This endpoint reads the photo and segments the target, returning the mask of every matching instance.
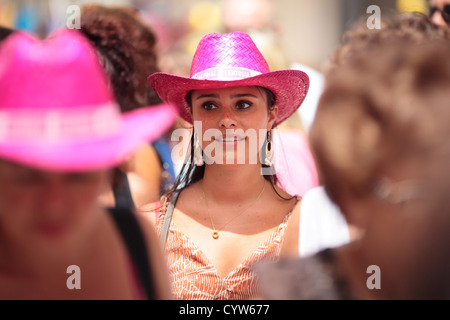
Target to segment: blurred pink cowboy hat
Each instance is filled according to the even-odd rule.
[[[150,75],[148,79],[151,86],[163,101],[175,105],[179,110],[181,117],[192,124],[190,108],[186,100],[186,95],[192,90],[222,88],[240,86],[260,86],[268,89],[275,95],[275,103],[278,107],[278,116],[275,122],[274,127],[285,120],[299,108],[307,93],[309,86],[309,78],[306,73],[298,70],[285,70],[270,72],[268,64],[248,34],[240,32],[234,32],[225,34],[210,33],[205,35],[201,40],[194,55],[189,78],[160,72]]]
[[[143,108],[122,115],[109,86],[108,81],[94,50],[86,39],[76,30],[61,29],[45,40],[41,40],[30,34],[19,31],[7,38],[0,48],[0,158],[17,163],[39,169],[55,171],[86,171],[112,167],[124,161],[143,144],[159,138],[173,123],[177,113],[174,107],[167,105]]]

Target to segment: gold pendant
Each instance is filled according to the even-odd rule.
[[[219,235],[217,231],[214,231],[212,234],[212,238],[214,239],[218,239],[219,237]]]

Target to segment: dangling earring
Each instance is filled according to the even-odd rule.
[[[201,146],[200,141],[197,134],[195,130],[194,131],[194,135],[193,139],[194,145],[194,164],[197,166],[202,166],[204,163],[203,155]]]
[[[267,133],[266,143],[265,164],[266,165],[270,167],[274,166],[273,165],[273,149],[272,142],[271,131],[270,129]]]

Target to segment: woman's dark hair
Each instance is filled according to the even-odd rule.
[[[198,166],[195,164],[194,157],[194,134],[192,134],[190,140],[190,159],[184,163],[173,187],[165,196],[169,199],[175,192],[179,192],[203,178],[205,170],[205,164]],[[271,175],[264,175],[264,178],[271,183],[273,189],[279,197],[285,200],[289,200],[292,198],[285,198],[279,194],[275,187],[278,180],[275,172],[272,166]],[[262,87],[257,87],[266,93],[268,111],[272,111],[275,104],[275,96],[269,89]],[[190,90],[186,96],[186,100],[192,111],[192,91]],[[265,139],[260,157],[263,159],[265,158],[265,153],[267,140]],[[262,164],[262,167],[269,168],[266,164]]]
[[[161,100],[147,82],[147,77],[151,74],[160,71],[157,64],[157,54],[155,48],[157,38],[151,28],[143,22],[135,11],[126,7],[107,7],[99,5],[87,5],[82,8],[81,21],[81,31],[91,42],[96,49],[101,63],[109,79],[114,94],[122,112],[133,110],[141,107],[159,104]],[[120,169],[115,168],[113,173],[112,184],[115,189],[123,178],[123,174]]]
[[[106,7],[98,5],[88,5],[82,8],[81,21],[81,31],[86,35],[96,48],[102,63],[108,75],[122,112],[136,109],[143,106],[159,104],[161,100],[147,82],[147,77],[151,74],[160,71],[157,64],[157,56],[155,48],[156,42],[156,37],[151,28],[141,21],[136,12],[128,8],[122,7]]]
[[[3,40],[14,32],[14,30],[12,29],[0,26],[0,41],[2,41]]]

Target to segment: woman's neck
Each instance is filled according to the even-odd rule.
[[[255,198],[260,193],[262,188],[266,182],[264,177],[261,173],[261,165],[246,165],[208,165],[206,166],[202,183],[203,191],[208,194],[206,195],[211,199],[218,204],[223,203],[240,202]]]

